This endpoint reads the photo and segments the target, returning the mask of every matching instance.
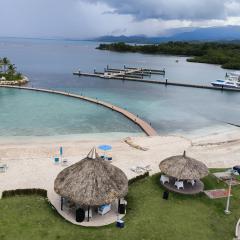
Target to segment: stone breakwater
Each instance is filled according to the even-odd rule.
[[[18,80],[11,80],[13,81],[7,80],[0,80],[0,85],[4,85],[15,86],[21,86],[26,84],[30,81],[29,80],[25,75],[22,79]]]

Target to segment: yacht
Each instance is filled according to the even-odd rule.
[[[227,88],[239,88],[240,90],[240,71],[235,72],[227,73],[226,72],[226,76],[224,80],[218,80],[211,82],[212,85],[216,87]]]

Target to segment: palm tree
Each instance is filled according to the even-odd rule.
[[[0,72],[2,72],[3,62],[3,61],[0,57]]]
[[[13,80],[13,76],[14,76],[16,72],[16,68],[14,64],[10,64],[8,67],[8,72],[6,72],[10,75],[11,79],[12,80]]]
[[[2,60],[2,64],[4,68],[4,73],[6,73],[6,69],[7,71],[6,67],[11,64],[10,60],[6,57],[5,56]]]

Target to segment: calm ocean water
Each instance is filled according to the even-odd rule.
[[[16,64],[19,70],[29,77],[31,81],[29,85],[46,88],[63,90],[76,93],[80,93],[107,101],[125,108],[146,120],[161,134],[190,132],[199,129],[203,129],[218,126],[226,126],[226,122],[240,125],[240,93],[226,92],[157,85],[142,83],[73,76],[72,72],[78,69],[92,72],[94,68],[100,71],[108,64],[112,67],[120,68],[124,65],[135,66],[141,66],[153,68],[166,68],[166,76],[170,81],[206,84],[210,84],[211,81],[225,76],[226,71],[215,65],[188,63],[185,57],[170,56],[148,55],[133,53],[118,53],[96,50],[97,43],[87,42],[46,40],[0,39],[0,56],[7,56]],[[87,103],[58,96],[51,96],[47,94],[33,93],[23,91],[0,89],[0,135],[7,136],[49,135],[114,132],[141,132],[139,128],[123,117],[106,109]],[[152,76],[153,79],[161,79],[161,76]]]

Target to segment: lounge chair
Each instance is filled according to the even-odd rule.
[[[67,166],[68,164],[68,160],[67,159],[63,159],[62,162],[62,166]]]
[[[144,172],[144,171],[141,167],[137,166],[138,167],[134,167],[130,168],[130,170],[138,174],[140,174]]]
[[[0,164],[0,172],[3,172],[1,173],[6,172],[7,168],[8,168],[7,164]]]
[[[184,186],[183,181],[176,181],[174,185],[176,186],[178,190],[182,188],[183,190],[184,188]]]
[[[169,177],[165,175],[161,175],[160,179],[160,183],[161,181],[164,185],[166,182],[169,183]]]
[[[195,184],[195,180],[187,180],[187,183],[190,183],[193,187]]]

